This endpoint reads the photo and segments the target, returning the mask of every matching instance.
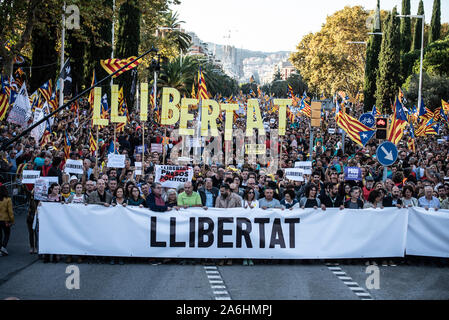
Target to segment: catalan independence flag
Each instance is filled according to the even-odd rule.
[[[291,98],[295,97],[294,96],[293,89],[291,85],[289,83],[288,85],[288,96]]]
[[[118,115],[121,116],[127,115],[127,110],[124,96],[123,91],[123,87],[119,89],[118,104]],[[116,129],[118,132],[122,132],[123,131],[126,124],[127,123],[118,123]]]
[[[201,69],[201,67],[198,72],[198,99],[208,99],[206,82],[205,81],[204,75]]]
[[[92,155],[94,154],[97,149],[97,142],[94,138],[92,131],[90,132],[89,143],[89,150]]]
[[[44,97],[45,101],[50,102],[52,95],[52,80],[50,79],[45,83],[38,89],[42,96]]]
[[[449,112],[449,103],[444,101],[443,99],[442,101],[442,105],[443,109],[445,112]]]
[[[137,67],[140,63],[140,59],[135,61],[132,64],[131,62],[137,58],[137,57],[133,56],[126,59],[113,59],[101,60],[100,62],[101,66],[105,69],[108,74],[112,74],[121,68],[125,66],[130,63],[131,63],[130,65],[119,72],[112,77],[115,78],[123,73]]]
[[[336,116],[336,121],[339,126],[343,129],[354,142],[363,147],[365,146],[375,133],[375,130],[368,127],[356,119],[349,115],[344,112],[338,112]]]
[[[67,131],[65,131],[64,146],[64,150],[65,160],[69,159],[71,150],[71,143],[67,133]]]
[[[372,115],[375,117],[380,117],[381,115],[380,110],[377,109],[375,105],[373,106]]]
[[[89,96],[88,101],[90,106],[90,110],[93,110],[94,104],[94,90],[92,89],[89,94]],[[95,73],[95,69],[93,72],[91,87],[95,85],[97,82]]]
[[[393,116],[392,122],[387,135],[387,140],[392,142],[393,144],[397,145],[403,137],[404,130],[408,122],[407,118],[403,105],[398,97],[396,100]]]

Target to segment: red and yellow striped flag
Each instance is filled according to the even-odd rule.
[[[304,102],[305,107],[301,109],[301,112],[308,117],[311,118],[311,107],[308,103]]]
[[[207,88],[204,76],[201,69],[200,68],[198,75],[198,99],[208,99]]]
[[[416,152],[415,141],[416,140],[411,137],[410,136],[407,142],[408,149],[412,151],[414,153]]]
[[[110,74],[112,74],[121,68],[130,63],[138,57],[133,56],[126,59],[113,59],[101,60],[100,63],[103,68]],[[140,59],[135,61],[127,67],[122,70],[113,76],[114,79],[123,73],[132,69],[138,66],[140,63]]]
[[[38,89],[42,96],[44,97],[45,101],[50,102],[52,94],[52,80],[50,79]]]
[[[442,101],[442,105],[443,109],[445,112],[449,112],[449,103],[444,101],[443,99]]]
[[[94,104],[94,89],[92,89],[89,94],[89,96],[88,101],[90,106],[90,110],[93,110]],[[93,73],[91,85],[91,87],[95,85],[96,83],[96,78],[95,71],[94,69]]]
[[[89,143],[89,149],[92,155],[93,153],[94,155],[94,153],[97,149],[97,142],[94,138],[92,131],[90,134]]]
[[[4,121],[3,120],[5,117],[6,116],[9,105],[9,96],[8,94],[4,94],[0,92],[0,121]]]
[[[344,112],[339,112],[336,116],[336,121],[339,126],[343,129],[354,142],[363,147],[364,147],[369,140],[374,134],[375,130],[372,129],[361,123],[361,122],[349,115]]]

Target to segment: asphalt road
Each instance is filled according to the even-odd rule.
[[[67,264],[63,260],[58,263],[44,263],[35,256],[28,253],[28,239],[24,214],[18,214],[8,247],[9,256],[0,258],[0,300],[11,296],[26,300],[81,299],[200,300],[357,300],[364,298],[372,300],[449,299],[449,267],[440,267],[433,263],[390,266],[379,265],[379,288],[370,289],[365,286],[369,275],[364,261],[357,261],[355,265],[336,264],[327,264],[322,261],[315,261],[310,264],[298,264],[278,263],[273,265],[257,263],[253,266],[244,266],[236,261],[230,266],[181,265],[174,263],[158,265],[152,265],[143,260],[135,261],[128,261],[123,265],[114,265],[94,263],[71,264],[79,267],[80,288],[69,290],[66,286],[66,281],[70,274],[66,273]]]

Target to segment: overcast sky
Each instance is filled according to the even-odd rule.
[[[225,44],[229,43],[239,48],[271,52],[278,51],[294,51],[301,38],[308,33],[318,31],[328,15],[342,9],[347,5],[353,6],[361,5],[366,9],[375,9],[378,0],[244,0],[181,0],[181,5],[173,6],[174,10],[178,12],[181,20],[186,22],[182,25],[186,30],[195,32],[203,41]],[[381,0],[381,9],[390,10],[396,5],[400,12],[402,0]],[[449,22],[449,0],[441,0],[442,23]],[[424,0],[426,22],[430,24],[433,4],[433,0]],[[416,15],[419,0],[411,0],[411,13]],[[230,39],[226,38],[230,33]]]

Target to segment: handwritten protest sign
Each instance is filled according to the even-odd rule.
[[[124,168],[125,166],[125,155],[113,154],[109,154],[108,156],[108,160],[107,167],[112,168]]]
[[[191,181],[193,176],[193,168],[185,166],[164,166],[156,165],[156,171],[155,182],[160,182],[163,187],[176,188],[180,185],[182,185],[186,182]]]

